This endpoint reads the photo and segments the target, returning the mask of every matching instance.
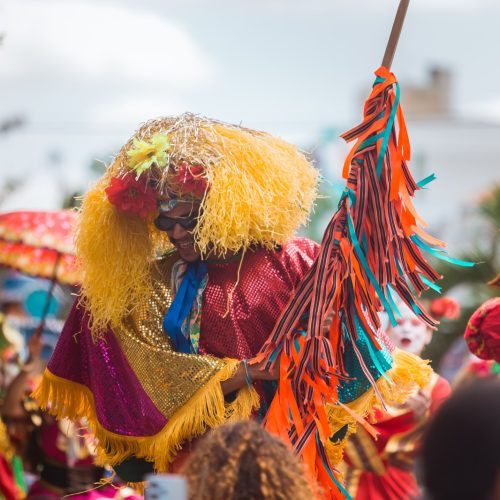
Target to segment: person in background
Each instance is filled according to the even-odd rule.
[[[350,437],[345,448],[343,472],[347,490],[354,500],[403,500],[415,498],[419,495],[419,488],[414,473],[414,464],[419,448],[423,431],[429,418],[450,394],[451,390],[448,382],[434,372],[428,386],[417,392],[403,405],[391,405],[385,409],[380,406],[375,407],[371,421],[372,427],[358,429],[357,433]],[[432,339],[432,330],[403,303],[398,305],[401,315],[395,326],[388,326],[386,332],[390,340],[399,348],[419,356]],[[458,303],[447,298],[443,298],[437,303],[431,303],[430,308],[435,317],[456,318],[459,313]]]
[[[479,358],[485,360],[491,360],[496,363],[500,363],[500,297],[494,297],[484,302],[472,315],[468,322],[464,336],[470,351]]]
[[[452,397],[443,404],[430,424],[424,436],[422,451],[423,484],[426,490],[426,498],[430,500],[500,500],[500,378],[480,380],[455,392]]]
[[[25,470],[32,473],[36,479],[30,487],[26,496],[27,500],[56,500],[68,495],[77,500],[95,500],[107,498],[115,498],[135,500],[141,498],[128,488],[121,490],[109,484],[98,486],[98,482],[105,477],[105,469],[94,466],[94,453],[95,445],[92,434],[86,429],[84,423],[80,421],[72,423],[67,420],[58,422],[52,417],[41,411],[35,401],[29,396],[40,377],[45,364],[41,357],[43,342],[41,335],[34,333],[28,343],[28,358],[8,388],[2,409],[2,419],[7,429],[10,440],[18,455],[22,457]]]
[[[27,316],[22,304],[26,283],[30,280],[17,273],[4,272],[0,281],[0,408],[2,407],[8,386],[20,371],[21,354],[25,348],[24,338],[18,326]],[[6,427],[0,419],[0,491],[1,497],[7,500],[15,500],[26,497],[26,483],[23,471],[22,460],[16,455],[16,451],[10,440]]]
[[[492,378],[500,376],[500,297],[495,297],[485,301],[471,316],[467,324],[464,335],[464,339],[468,348],[470,353],[462,367],[458,372],[453,381],[453,389],[462,388],[475,382],[479,379]]]
[[[200,441],[188,460],[184,470],[188,482],[189,498],[195,500],[309,500],[314,499],[313,490],[304,477],[303,468],[297,457],[277,438],[271,435],[254,421],[242,421],[224,425],[212,431]]]

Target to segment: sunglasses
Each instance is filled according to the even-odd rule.
[[[171,231],[177,223],[187,230],[191,230],[195,228],[198,222],[198,214],[194,214],[189,216],[185,217],[174,218],[166,216],[161,216],[157,217],[154,221],[155,227],[161,231]]]

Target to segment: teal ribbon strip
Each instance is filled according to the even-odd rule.
[[[368,245],[366,237],[366,233],[365,235],[363,235],[361,244],[363,249],[366,255],[368,252]]]
[[[329,464],[324,461],[322,455],[321,458],[324,467],[331,479],[336,485],[347,500],[352,500],[352,498],[342,485],[334,475],[331,470]],[[317,445],[318,447],[323,446],[320,439],[318,430],[317,432],[316,430],[316,439]]]
[[[368,277],[375,289],[388,315],[392,325],[396,326],[397,323],[392,310],[388,302],[382,289],[370,269],[364,254],[356,236],[349,208],[347,211],[347,219],[350,236],[354,246],[355,252],[363,266]],[[351,191],[348,195],[350,200],[355,194]]]
[[[392,295],[392,293],[397,294],[390,284],[387,285],[388,291],[388,297],[398,317],[402,317],[401,313],[398,308],[394,302]],[[421,311],[420,309],[412,299],[411,298],[410,302],[412,310],[418,315],[422,312]],[[407,278],[406,280],[410,287],[411,286],[411,282],[410,284]],[[402,274],[401,270],[399,274]]]
[[[380,139],[384,137],[384,132],[381,132],[381,133],[371,136],[366,139],[358,146],[357,150],[359,151],[365,148],[366,147],[371,145],[375,143]]]
[[[296,351],[297,354],[300,353],[300,347],[299,338],[296,336],[294,339],[294,347]],[[302,329],[298,332],[296,331],[295,333],[299,333],[302,337],[306,337],[307,335],[306,331]]]
[[[458,266],[467,267],[472,267],[476,264],[474,262],[466,261],[449,257],[443,250],[438,250],[430,246],[422,240],[416,235],[412,235],[410,238],[416,245],[425,250],[439,259],[450,263]]]
[[[432,174],[425,178],[421,180],[417,183],[417,185],[419,188],[423,188],[428,184],[436,180],[436,176],[433,172]]]
[[[442,290],[442,288],[434,283],[432,282],[424,276],[420,274],[420,278],[424,284],[425,284],[431,289],[435,291],[440,294]]]
[[[411,305],[414,313],[418,316],[420,316],[422,312],[420,308],[418,306],[414,301],[411,301]]]
[[[402,315],[394,300],[392,295],[393,293],[397,295],[395,291],[389,283],[387,286],[388,291],[387,296],[389,301],[397,317],[398,315],[401,319]]]

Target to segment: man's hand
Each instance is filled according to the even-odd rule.
[[[251,365],[252,360],[248,360],[247,367],[249,375],[252,381],[265,380],[279,380],[279,361],[269,370],[265,370],[265,362],[259,362]],[[238,390],[246,386],[247,382],[246,372],[244,363],[241,361],[235,373],[232,378],[221,382],[223,394],[226,395],[236,390]]]
[[[430,407],[430,399],[428,395],[423,392],[424,391],[419,390],[419,392],[413,396],[408,399],[405,404],[406,407],[413,412],[414,419],[418,421],[426,414]]]
[[[280,372],[280,366],[279,361],[274,364],[270,369],[265,369],[266,362],[265,360],[254,364],[252,364],[252,360],[249,360],[248,367],[250,376],[252,380],[278,380]]]

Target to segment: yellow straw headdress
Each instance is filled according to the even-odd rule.
[[[108,324],[117,324],[150,290],[150,268],[157,256],[171,248],[165,233],[156,229],[152,221],[159,214],[151,212],[145,217],[120,211],[110,202],[106,192],[112,181],[129,176],[146,180],[148,188],[154,187],[159,200],[183,194],[178,172],[187,165],[203,169],[201,177],[207,188],[200,200],[201,206],[199,223],[194,231],[195,242],[203,255],[224,256],[228,251],[237,252],[257,246],[273,248],[289,239],[299,227],[307,221],[316,195],[318,172],[295,146],[269,134],[188,114],[162,118],[146,122],[121,150],[98,183],[84,198],[76,244],[83,271],[82,298],[90,313],[93,335],[99,335]]]

